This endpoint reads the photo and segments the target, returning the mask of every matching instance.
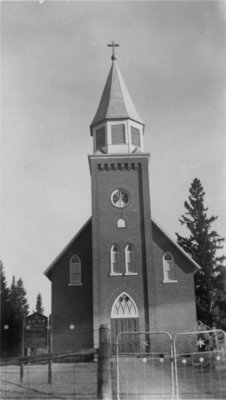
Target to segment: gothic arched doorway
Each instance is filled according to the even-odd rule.
[[[118,296],[113,304],[111,311],[111,336],[112,340],[113,352],[115,352],[115,346],[117,335],[121,332],[139,332],[139,315],[137,307],[135,303],[131,297],[127,293],[123,292]],[[120,343],[120,351],[127,352],[134,351],[135,341],[136,343],[136,335],[123,335],[123,339]]]

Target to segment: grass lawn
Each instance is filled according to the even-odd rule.
[[[0,398],[3,399],[59,399],[96,399],[96,372],[97,364],[94,362],[90,363],[78,363],[74,364],[52,363],[52,384],[48,383],[48,365],[25,365],[23,382],[20,382],[20,371],[19,366],[2,366],[0,370],[1,393]]]
[[[7,399],[11,400],[24,399],[53,399],[67,399],[96,400],[97,386],[97,362],[90,362],[88,363],[52,363],[52,383],[48,384],[48,366],[44,364],[25,365],[23,382],[20,382],[20,370],[19,366],[0,366],[0,399]],[[159,399],[166,400],[175,398],[176,388],[172,384],[172,373],[170,360],[162,364],[157,360],[151,361],[133,357],[125,357],[119,360],[119,385],[120,399],[133,400],[152,400]],[[207,368],[203,369],[189,365],[180,365],[178,368],[178,387],[179,399],[195,400],[204,399],[216,399],[221,400],[226,399],[226,368],[220,369]],[[111,364],[112,369],[113,391],[113,397],[117,399],[117,385],[116,360],[114,359]]]

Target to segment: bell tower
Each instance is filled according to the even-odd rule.
[[[155,328],[153,277],[154,272],[152,258],[152,237],[149,186],[148,167],[150,154],[144,152],[143,138],[144,134],[144,123],[138,113],[132,101],[118,67],[115,52],[116,43],[112,42],[109,46],[112,47],[112,63],[98,108],[90,127],[91,135],[93,139],[93,154],[89,156],[92,187],[92,238],[93,260],[93,313],[94,345],[98,347],[98,329],[101,324],[112,326],[115,318],[117,329],[126,329],[130,326],[143,331]],[[113,307],[121,299],[126,305],[133,304],[138,313],[132,318],[119,324],[120,315],[116,316]]]

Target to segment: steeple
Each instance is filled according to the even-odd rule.
[[[112,42],[111,46],[113,50],[112,57],[112,63],[96,114],[92,122],[90,127],[94,142],[94,153],[98,152],[107,153],[130,153],[140,151],[143,149],[143,137],[144,123],[138,113],[132,101],[116,62],[115,49],[116,44]]]
[[[95,116],[91,124],[91,127],[96,124],[106,119],[116,119],[125,118],[133,120],[139,123],[144,124],[137,111],[132,101],[123,79],[119,70],[116,60],[113,60],[111,68],[108,76],[98,108]]]

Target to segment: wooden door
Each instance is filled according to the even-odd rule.
[[[124,332],[138,332],[139,330],[139,318],[112,318],[111,321],[111,330],[112,350],[114,355],[116,352],[116,340],[119,333]],[[118,339],[119,347],[119,352],[122,353],[128,353],[135,352],[139,345],[139,342],[138,335],[132,333],[128,333],[128,334],[119,335]]]

